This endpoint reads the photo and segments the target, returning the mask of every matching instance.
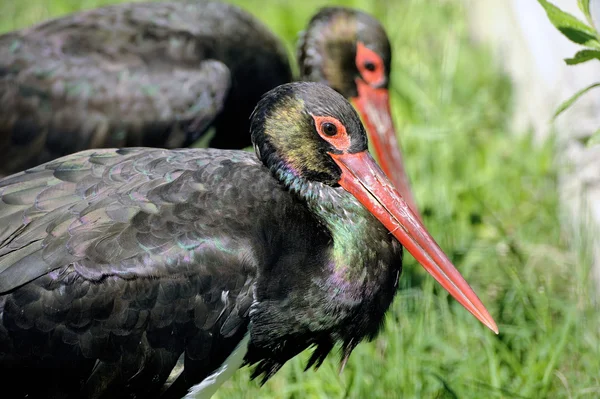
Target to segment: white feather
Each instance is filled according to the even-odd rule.
[[[241,366],[248,349],[248,345],[250,337],[249,331],[240,342],[236,348],[219,368],[200,383],[192,387],[184,398],[185,399],[209,399],[226,380],[232,377],[232,376]]]

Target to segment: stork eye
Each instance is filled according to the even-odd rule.
[[[376,69],[376,65],[372,62],[365,62],[364,64],[364,68],[369,71],[372,72],[374,72]]]
[[[361,78],[368,84],[372,86],[378,86],[384,84],[386,80],[385,69],[383,58],[375,51],[366,47],[360,40],[357,44],[357,49],[355,63]]]
[[[323,133],[329,136],[333,136],[337,134],[338,131],[337,126],[336,127],[333,123],[327,122],[326,122],[321,125],[321,126]]]
[[[335,150],[344,152],[348,150],[352,143],[344,125],[340,120],[330,116],[317,116],[310,114],[314,119],[317,132],[321,138],[333,146]]]

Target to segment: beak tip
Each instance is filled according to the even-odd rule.
[[[490,325],[490,329],[497,335],[499,335],[499,330],[496,324],[494,322],[491,327]]]
[[[499,334],[499,330],[496,323],[495,322],[492,317],[488,314],[485,320],[481,320],[486,327],[487,327],[497,335]]]

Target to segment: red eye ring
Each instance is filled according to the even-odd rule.
[[[358,70],[363,80],[370,85],[377,86],[383,83],[386,79],[383,59],[374,51],[365,46],[362,42],[358,42],[355,62]]]
[[[314,119],[316,128],[318,133],[321,138],[330,144],[337,150],[343,152],[347,151],[351,145],[351,141],[345,127],[339,119],[329,116],[319,116],[311,115]]]

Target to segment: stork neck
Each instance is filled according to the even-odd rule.
[[[358,269],[363,269],[376,260],[378,251],[382,250],[386,253],[392,243],[398,244],[383,225],[353,196],[341,187],[334,187],[318,182],[305,179],[300,176],[287,165],[280,164],[275,170],[277,178],[293,193],[304,202],[311,212],[332,237],[332,250],[330,257],[336,271],[345,270],[349,277],[356,277]],[[362,270],[358,274],[363,275]]]
[[[306,203],[308,207],[331,236],[332,243],[328,266],[335,285],[351,285],[358,289],[362,290],[368,282],[373,282],[378,279],[377,275],[384,272],[385,265],[379,263],[381,253],[388,253],[393,240],[381,223],[352,195],[339,186],[335,188],[321,183],[305,181],[296,185],[300,188],[297,193]]]

